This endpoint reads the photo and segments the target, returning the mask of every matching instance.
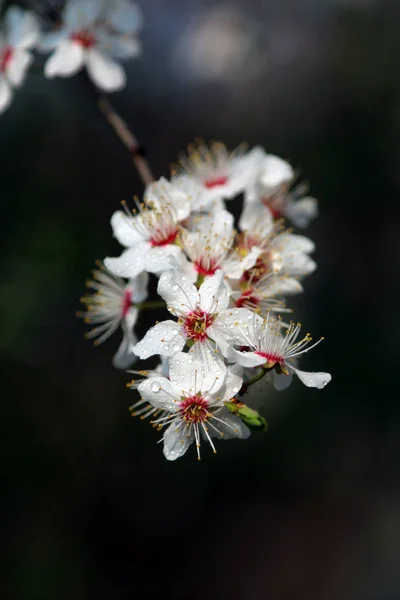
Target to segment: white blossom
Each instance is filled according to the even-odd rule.
[[[41,44],[41,50],[55,50],[45,64],[45,75],[50,78],[57,76],[68,77],[77,73],[85,66],[90,77],[98,88],[104,91],[109,92],[121,90],[126,85],[126,75],[122,66],[112,58],[133,58],[141,51],[136,35],[141,23],[141,18],[137,7],[129,8],[129,4],[124,0],[118,0],[114,3],[105,3],[100,0],[68,0],[63,15],[62,24],[58,30],[43,37]]]
[[[33,60],[33,55],[28,51],[33,48],[38,40],[39,33],[37,20],[33,14],[16,6],[10,6],[6,12],[0,33],[0,113],[7,109],[11,102],[13,97],[13,89],[21,86],[25,78],[27,72]]]
[[[295,359],[307,352],[321,342],[323,338],[309,346],[312,339],[308,333],[303,339],[297,341],[301,328],[300,324],[291,323],[283,335],[280,320],[268,316],[265,320],[253,313],[253,318],[247,322],[245,326],[238,324],[236,332],[236,345],[248,348],[248,350],[237,349],[231,346],[226,347],[224,354],[228,360],[236,362],[245,367],[253,367],[262,366],[269,369],[276,368],[280,377],[276,387],[284,388],[286,381],[282,381],[281,378],[288,378],[294,373],[308,387],[324,388],[331,379],[331,374],[323,372],[307,372],[299,370],[295,364]],[[291,383],[289,378],[286,383]]]
[[[176,243],[180,230],[180,224],[190,215],[190,202],[187,196],[163,178],[147,187],[143,204],[138,204],[138,214],[130,216],[121,211],[115,212],[111,219],[111,223],[114,235],[121,244],[127,248],[120,257],[116,258],[107,257],[104,262],[107,268],[117,276],[132,277],[143,271],[158,273],[176,266],[182,263],[181,255],[182,251]]]
[[[215,274],[204,281],[198,290],[188,277],[181,274],[176,270],[170,270],[162,273],[158,286],[158,294],[166,301],[168,310],[174,315],[178,317],[178,321],[168,320],[158,323],[148,331],[142,340],[134,347],[134,351],[140,358],[144,359],[156,354],[167,356],[172,356],[183,349],[188,340],[193,346],[190,351],[200,353],[213,347],[212,340],[221,350],[236,340],[234,322],[243,323],[252,318],[252,312],[246,308],[234,309],[229,309],[229,291],[224,280],[224,274],[222,270],[218,270]]]
[[[136,359],[133,348],[138,340],[133,329],[138,319],[139,311],[135,304],[142,302],[147,298],[148,273],[143,273],[127,282],[110,274],[100,262],[98,268],[93,271],[93,278],[87,282],[87,286],[94,291],[80,300],[86,305],[86,311],[79,312],[78,316],[84,318],[87,323],[96,326],[85,337],[94,339],[94,344],[100,344],[110,337],[120,326],[123,332],[123,339],[113,361],[114,366],[123,369],[128,368]]]
[[[189,146],[187,154],[182,154],[178,157],[179,163],[173,172],[172,183],[177,177],[177,185],[181,187],[189,184],[184,182],[186,178],[194,182],[203,189],[203,202],[206,206],[211,202],[218,199],[230,199],[241,193],[257,179],[265,152],[258,146],[246,153],[244,146],[240,146],[230,154],[222,142],[213,142],[208,146],[203,143],[193,144]]]
[[[242,378],[237,367],[228,368],[210,352],[201,358],[185,353],[178,353],[170,360],[169,378],[161,377],[152,377],[142,382],[137,388],[142,398],[164,414],[154,420],[154,424],[167,428],[162,439],[164,443],[164,455],[169,460],[175,460],[184,455],[191,443],[196,442],[198,460],[200,456],[201,441],[206,439],[215,453],[216,451],[212,438],[226,439],[233,438],[245,439],[250,435],[250,431],[239,418],[232,414],[225,408],[224,403],[232,399],[241,390]]]

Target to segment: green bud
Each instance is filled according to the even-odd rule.
[[[235,402],[230,402],[225,402],[225,406],[227,407],[229,411],[237,415],[249,429],[260,431],[267,431],[267,423],[265,419],[255,410],[250,408],[243,403]]]

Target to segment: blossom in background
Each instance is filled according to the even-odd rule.
[[[6,12],[0,33],[0,113],[7,109],[11,102],[13,97],[13,88],[17,88],[21,86],[25,78],[28,69],[33,61],[33,55],[28,51],[35,46],[39,36],[39,32],[37,20],[33,14],[16,6],[10,6]]]
[[[182,154],[178,156],[179,163],[173,170],[172,182],[179,187],[186,188],[188,179],[198,185],[203,191],[203,202],[207,204],[218,199],[230,199],[241,193],[256,180],[261,168],[264,152],[261,147],[256,147],[246,153],[244,146],[240,146],[230,153],[222,142],[213,142],[208,146],[203,143],[189,145],[187,154]]]
[[[132,58],[140,52],[137,36],[138,30],[141,25],[141,18],[137,7],[132,7],[124,0],[119,0],[105,3],[100,0],[68,0],[63,15],[61,24],[57,30],[44,36],[40,45],[42,50],[55,50],[45,64],[45,76],[51,78],[56,76],[67,77],[72,76],[86,66],[89,75],[98,88],[107,92],[120,90],[126,85],[126,75],[122,66],[112,58]]]
[[[134,347],[134,351],[140,358],[144,359],[156,354],[171,356],[182,350],[188,340],[193,345],[191,352],[200,354],[214,347],[211,341],[215,342],[220,349],[224,348],[238,340],[235,336],[236,330],[234,323],[244,323],[252,318],[253,313],[246,308],[236,309],[228,309],[229,299],[229,291],[224,280],[224,274],[222,270],[218,270],[214,275],[206,279],[198,290],[187,276],[183,275],[176,270],[171,270],[163,273],[160,278],[158,286],[158,294],[166,301],[168,310],[174,315],[178,317],[178,321],[168,320],[158,323],[147,332],[142,340]]]
[[[86,311],[79,312],[78,316],[84,318],[87,323],[96,326],[85,336],[94,339],[95,344],[100,344],[107,339],[121,326],[123,333],[123,339],[119,348],[113,359],[113,363],[117,368],[126,369],[137,359],[132,350],[138,340],[133,329],[138,319],[139,309],[135,304],[142,302],[147,298],[148,273],[143,273],[127,282],[114,276],[105,269],[100,262],[98,268],[93,271],[93,278],[87,282],[87,286],[94,291],[80,300],[86,305]]]
[[[323,372],[307,372],[299,370],[295,365],[294,360],[321,342],[323,338],[310,346],[312,339],[308,333],[302,340],[297,341],[302,325],[291,323],[283,335],[282,326],[279,319],[268,317],[264,320],[253,312],[253,318],[246,323],[245,327],[238,323],[236,329],[237,345],[248,349],[244,350],[235,348],[227,345],[224,355],[228,360],[236,362],[245,367],[253,367],[262,366],[268,369],[277,368],[279,375],[279,379],[276,383],[276,388],[283,389],[291,383],[291,376],[294,372],[302,382],[309,387],[324,388],[331,379],[331,374]]]
[[[290,188],[295,177],[294,171],[290,164],[277,156],[270,154],[265,154],[263,162],[257,179],[247,188],[245,196],[245,203],[254,206],[260,204],[267,207],[271,212],[272,216],[276,219],[283,217],[288,218],[291,222],[298,227],[306,227],[312,219],[316,217],[318,213],[317,201],[311,197],[297,198],[301,191],[301,186],[290,193]]]
[[[126,249],[119,258],[107,257],[104,262],[107,268],[117,276],[132,277],[143,271],[158,273],[176,266],[178,257],[182,252],[180,248],[176,243],[180,230],[180,223],[190,215],[190,200],[184,193],[171,184],[166,179],[162,178],[160,180],[148,186],[146,192],[143,204],[138,205],[139,213],[134,216],[118,211],[112,215],[111,222],[114,236]]]
[[[206,440],[216,452],[212,438],[226,439],[233,438],[245,439],[250,435],[250,431],[239,418],[229,412],[224,404],[233,398],[240,390],[242,383],[241,371],[236,367],[226,367],[222,361],[217,359],[211,350],[201,358],[185,353],[178,353],[170,360],[169,378],[155,376],[147,379],[138,386],[138,390],[143,400],[162,412],[163,416],[156,419],[152,423],[167,428],[162,439],[164,443],[164,455],[169,460],[175,460],[183,455],[192,443],[196,443],[198,459],[200,459],[201,440]]]

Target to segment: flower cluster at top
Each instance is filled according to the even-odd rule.
[[[62,11],[50,15],[47,19],[17,6],[9,6],[0,25],[0,113],[7,109],[13,98],[14,90],[21,86],[34,59],[33,51],[50,53],[44,65],[44,73],[47,78],[73,76],[85,66],[90,78],[98,89],[107,92],[120,91],[126,84],[125,70],[118,61],[136,57],[141,52],[138,37],[142,20],[138,7],[129,0],[68,0]]]
[[[327,372],[304,372],[297,366],[301,356],[321,341],[312,342],[310,335],[300,334],[301,326],[287,320],[286,297],[303,292],[302,280],[317,268],[311,256],[314,249],[312,240],[286,227],[285,220],[298,227],[305,227],[317,214],[316,199],[300,196],[299,188],[293,189],[294,171],[287,162],[256,147],[246,152],[242,146],[230,154],[223,143],[215,142],[208,146],[203,143],[194,144],[182,155],[169,180],[162,178],[148,185],[142,202],[137,201],[132,213],[126,206],[111,216],[112,233],[124,249],[119,257],[108,257],[98,264],[88,285],[93,291],[82,299],[87,309],[78,314],[95,327],[87,334],[100,344],[121,326],[124,338],[113,360],[117,368],[128,369],[137,358],[145,360],[157,354],[160,363],[152,370],[133,371],[138,377],[127,385],[141,396],[131,407],[132,413],[150,419],[154,427],[161,430],[165,458],[172,460],[182,456],[194,441],[199,459],[202,442],[207,442],[215,453],[219,439],[247,438],[252,430],[265,430],[266,422],[249,400],[249,388],[262,378],[279,390],[287,388],[294,374],[307,387],[323,388],[332,378]],[[133,329],[142,311],[163,304],[169,317],[155,323],[139,341]],[[229,200],[243,193],[243,207],[236,229],[233,215],[227,208]],[[149,276],[157,277],[159,301],[146,301]],[[267,392],[263,388],[261,401]]]

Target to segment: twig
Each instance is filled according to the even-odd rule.
[[[120,116],[114,110],[108,99],[103,97],[99,100],[98,105],[100,110],[105,116],[114,130],[114,131],[131,154],[134,165],[145,186],[154,181],[155,179],[148,163],[142,154],[140,145],[137,139]]]

